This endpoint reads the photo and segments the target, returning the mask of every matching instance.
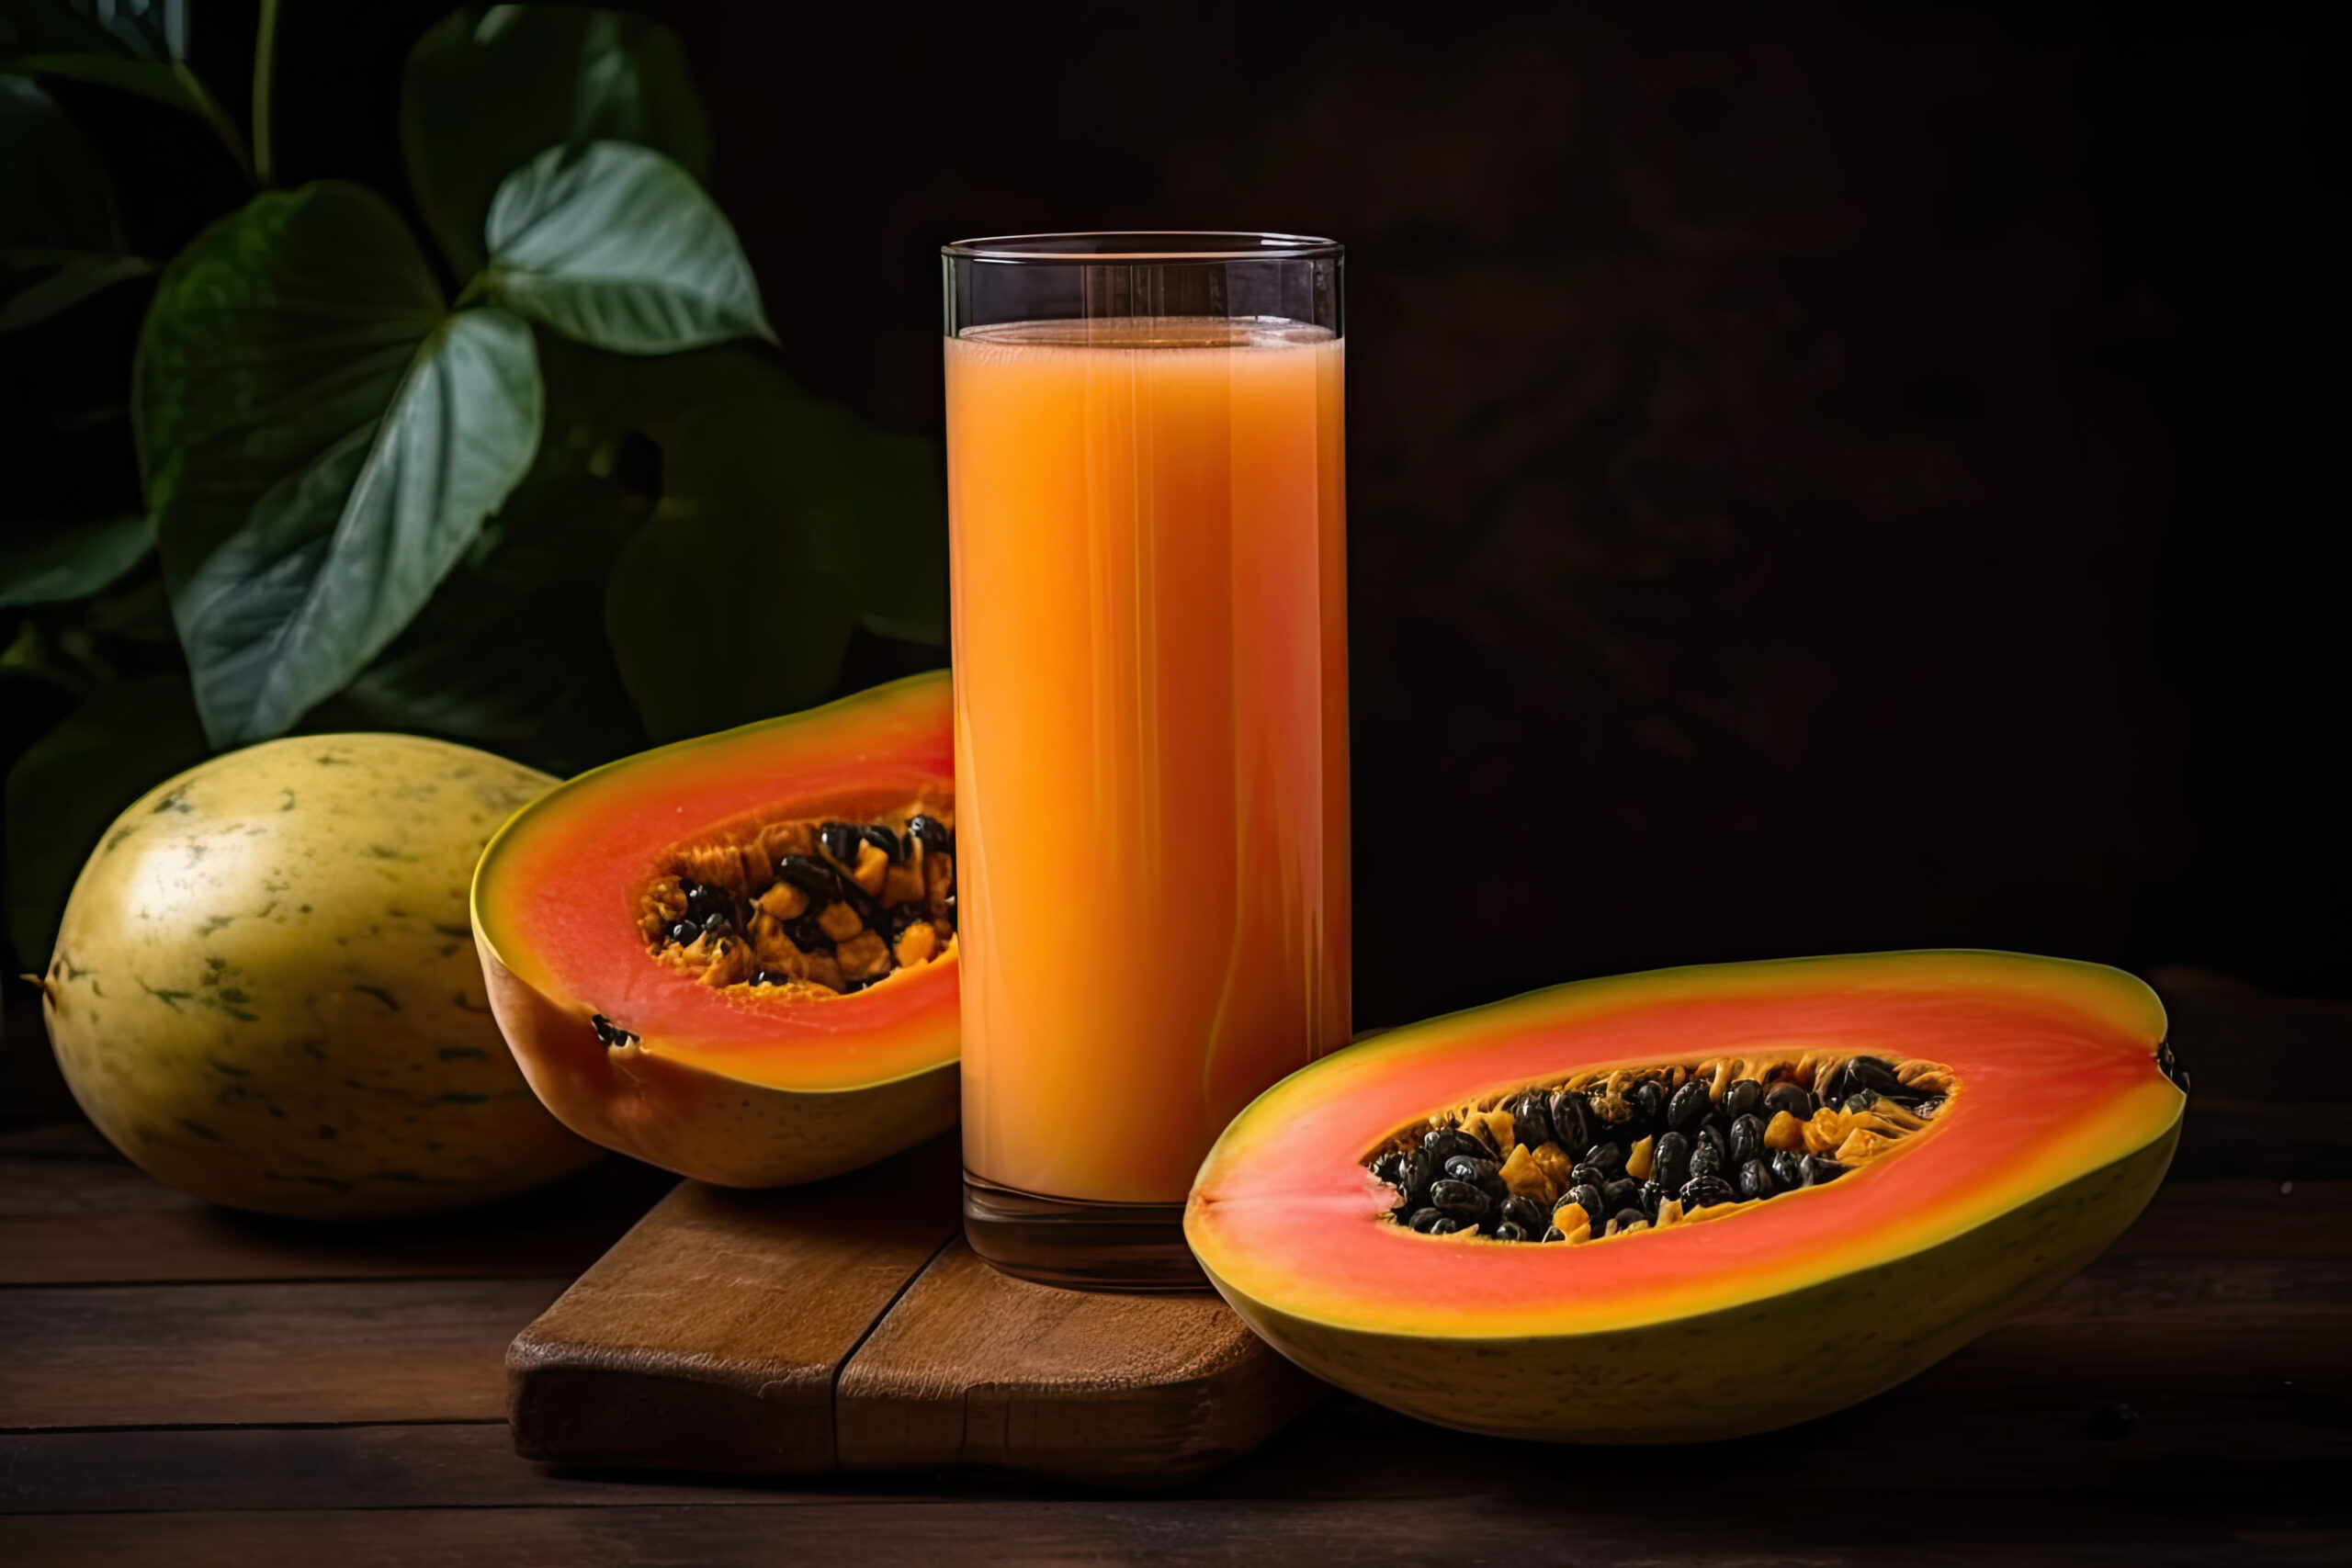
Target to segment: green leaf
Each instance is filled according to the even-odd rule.
[[[31,546],[0,548],[0,607],[64,603],[88,598],[116,582],[144,558],[153,544],[153,531],[146,517],[121,517],[55,526]]]
[[[604,585],[616,552],[644,518],[616,486],[583,478],[527,480],[485,528],[481,547],[451,573],[416,620],[345,690],[345,696],[369,727],[425,732],[495,750],[568,774],[643,747],[645,739],[620,679],[603,626]]]
[[[6,284],[10,297],[0,304],[0,332],[14,330],[51,316],[111,283],[153,270],[144,259],[126,254],[115,201],[106,170],[87,140],[39,85],[21,76],[0,74],[0,265],[18,274]]]
[[[140,256],[69,256],[0,305],[0,333],[14,331],[51,317],[113,284],[154,273],[156,265]]]
[[[202,760],[208,752],[186,679],[175,673],[96,686],[77,708],[17,760],[6,781],[9,937],[21,962],[44,964],[68,896],[80,869],[109,823],[145,790]]]
[[[743,336],[770,337],[750,266],[728,221],[686,170],[655,152],[617,141],[595,141],[574,149],[551,149],[502,183],[486,223],[492,260],[475,284],[485,299],[593,346],[630,354],[662,354]]]
[[[401,85],[401,146],[411,186],[428,229],[460,276],[479,272],[486,258],[481,235],[499,182],[548,148],[602,139],[638,143],[666,154],[699,178],[708,174],[708,126],[675,34],[638,16],[547,5],[461,8],[427,32],[413,49]]]
[[[119,218],[107,175],[94,148],[45,91],[23,76],[0,74],[0,250],[111,254],[122,249]]]
[[[768,398],[704,409],[684,415],[662,443],[665,496],[653,520],[625,547],[611,574],[605,620],[623,678],[653,741],[676,739],[807,706],[831,694],[861,604],[856,448],[863,431],[842,412],[801,400]]]
[[[9,0],[0,6],[0,62],[12,71],[94,84],[141,96],[197,117],[211,129],[243,172],[251,175],[250,163],[238,127],[213,100],[186,62],[187,19],[184,0]]]
[[[422,254],[390,204],[358,186],[325,181],[293,192],[266,194],[200,235],[165,271],[148,317],[134,373],[134,410],[143,468],[174,608],[209,734],[223,747],[279,734],[358,671],[407,625],[528,468],[538,436],[542,395],[528,327],[497,310],[446,312]]]
[[[186,0],[0,0],[0,58],[54,52],[92,52],[167,62],[186,56],[187,23]]]

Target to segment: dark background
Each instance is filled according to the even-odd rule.
[[[2342,713],[2339,589],[2314,545],[2346,513],[2329,442],[2344,217],[2322,149],[2342,137],[2318,41],[2252,15],[1830,8],[1580,12],[1537,22],[1444,6],[1398,27],[1270,7],[1194,16],[1116,6],[1024,24],[1000,7],[947,25],[889,6],[806,8],[714,3],[646,6],[681,31],[715,118],[718,197],[744,238],[795,373],[888,427],[939,431],[936,245],[972,233],[1095,227],[1281,228],[1348,242],[1358,1021],[1388,1023],[1563,978],[1658,964],[1930,944],[2007,946],[2149,966],[2201,964],[2295,994],[2349,996],[2342,776],[2320,761]],[[405,49],[443,5],[287,7],[278,89],[285,179],[353,175],[405,201],[390,127]],[[184,190],[190,229],[132,236],[161,255],[236,197],[183,123],[130,107],[95,131]],[[241,101],[246,23],[214,6],[223,55],[198,62],[224,102]],[[852,686],[930,660],[870,646],[853,660]]]

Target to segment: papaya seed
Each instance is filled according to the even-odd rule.
[[[1905,1141],[1929,1130],[1960,1086],[1942,1064],[1807,1053],[1794,1057],[1713,1058],[1702,1063],[1582,1071],[1563,1080],[1515,1089],[1436,1111],[1366,1156],[1366,1171],[1398,1195],[1385,1219],[1404,1228],[1458,1240],[1580,1244],[1720,1219],[1816,1186],[1899,1152]]]
[[[953,821],[945,806],[922,800],[876,821],[738,818],[665,852],[666,869],[640,896],[639,930],[656,960],[703,985],[767,993],[798,1002],[850,995],[944,957],[953,949],[956,889]]]

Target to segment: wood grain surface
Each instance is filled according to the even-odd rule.
[[[517,1450],[526,1456],[577,1463],[660,1464],[688,1469],[808,1472],[834,1468],[833,1386],[838,1371],[873,1325],[960,1226],[957,1149],[950,1135],[868,1170],[785,1193],[750,1193],[683,1182],[516,1339],[507,1356]]]
[[[726,1476],[552,1466],[517,1459],[503,1413],[503,1348],[667,1185],[625,1167],[437,1228],[308,1234],[221,1215],[153,1186],[72,1122],[0,1133],[0,1563],[408,1564],[1055,1562],[1652,1563],[2338,1563],[2352,1552],[2352,1129],[2325,1096],[2281,1105],[2274,1089],[2331,1070],[2352,1046],[2352,1007],[2268,998],[2215,976],[2164,976],[2178,1043],[2199,1085],[2175,1178],[2109,1255],[2037,1309],[1879,1399],[1783,1433],[1687,1450],[1555,1449],[1443,1433],[1343,1395],[1324,1399],[1260,1449],[1170,1493],[944,1468],[864,1475]]]
[[[751,1473],[976,1467],[1130,1484],[1176,1485],[1260,1445],[1322,1391],[1265,1346],[1217,1299],[1114,1296],[1050,1289],[1006,1278],[978,1258],[960,1239],[957,1145],[951,1136],[853,1176],[797,1190],[748,1194],[683,1182],[515,1341],[508,1359],[517,1451],[535,1459],[572,1464],[658,1466]]]
[[[1321,1386],[1272,1352],[1217,1298],[1116,1296],[1055,1289],[1001,1276],[958,1238],[933,1259],[841,1371],[836,1397],[837,1458],[845,1471],[975,1466],[1125,1484],[1172,1485],[1190,1480],[1258,1447],[1318,1396]]]

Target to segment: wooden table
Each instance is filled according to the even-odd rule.
[[[2340,1096],[2302,1089],[2352,1055],[2352,1007],[2272,1001],[2208,976],[2166,976],[2177,1042],[2200,1084],[2175,1179],[2117,1249],[2046,1304],[1902,1389],[1840,1416],[1760,1438],[1693,1449],[1566,1450],[1459,1437],[1335,1395],[1259,1453],[1177,1493],[1115,1493],[954,1477],[791,1481],[556,1472],[514,1458],[503,1420],[505,1345],[668,1184],[617,1161],[560,1189],[452,1221],[351,1232],[239,1218],[181,1199],[123,1164],[78,1122],[22,1122],[0,1136],[0,1564],[362,1564],[1087,1562],[1564,1563],[2346,1562],[2352,1546],[2352,1157]]]

